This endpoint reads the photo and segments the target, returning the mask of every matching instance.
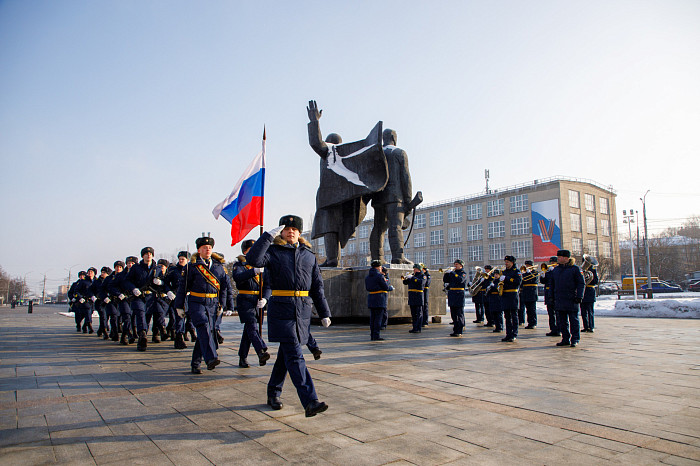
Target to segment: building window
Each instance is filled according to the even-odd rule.
[[[347,249],[348,254],[354,254],[356,250],[356,243],[354,242],[349,242],[346,249]]]
[[[415,228],[424,228],[426,225],[426,218],[425,213],[417,213],[415,217],[415,221],[414,224]]]
[[[440,245],[444,243],[444,231],[442,230],[435,230],[430,232],[430,244],[433,245]]]
[[[608,242],[602,242],[601,245],[601,256],[604,258],[611,258],[612,256],[612,243]]]
[[[324,245],[324,239],[325,238],[321,237],[317,239],[317,243],[319,247]]]
[[[585,206],[586,210],[589,211],[594,212],[595,210],[595,200],[594,195],[586,193],[584,194]]]
[[[494,200],[487,201],[487,216],[490,217],[502,215],[504,214],[504,199],[498,199]]]
[[[366,266],[368,265],[368,261],[366,256],[359,258],[358,262],[358,266]]]
[[[414,247],[422,247],[426,246],[426,234],[427,233],[424,232],[420,233],[416,233],[414,239]]]
[[[410,254],[408,253],[404,253],[404,257],[406,260],[410,260]]]
[[[581,219],[579,214],[572,213],[570,214],[571,230],[573,232],[580,232],[581,230]]]
[[[430,212],[430,226],[441,226],[443,223],[443,211],[440,210],[436,211]]]
[[[493,243],[489,245],[489,260],[496,260],[503,259],[506,253],[505,247],[505,243]]]
[[[580,208],[580,199],[579,192],[574,190],[570,190],[568,191],[569,195],[569,206],[573,208]]]
[[[453,208],[449,208],[448,211],[448,223],[456,223],[461,222],[462,218],[462,208],[460,207],[455,207]]]
[[[482,218],[482,205],[479,203],[475,204],[467,205],[466,210],[466,215],[468,220],[477,220]]]
[[[608,215],[609,213],[609,200],[606,198],[599,198],[600,212],[601,214]]]
[[[386,236],[384,240],[384,251],[390,251],[391,249],[390,244],[388,239],[388,235]]]
[[[611,237],[610,224],[609,220],[605,219],[601,219],[601,235]]]
[[[317,251],[318,251],[317,254],[322,257],[325,257],[325,250],[324,246],[320,246],[319,244]]]
[[[431,250],[431,265],[442,265],[444,262],[444,250],[442,249],[438,249],[436,250]]]
[[[360,225],[359,228],[358,234],[359,238],[367,238],[369,235],[369,225]]]
[[[511,218],[511,235],[522,235],[530,233],[530,226],[529,217],[523,217],[519,218]]]
[[[462,249],[461,247],[458,247],[454,248],[449,248],[448,251],[448,256],[449,264],[453,264],[457,259],[462,259]]]
[[[497,238],[505,236],[505,221],[498,221],[494,222],[488,222],[488,238]]]
[[[523,240],[521,241],[512,241],[512,255],[514,255],[518,261],[524,260],[532,256],[531,252],[530,241]]]
[[[581,255],[583,252],[583,240],[580,238],[572,238],[572,245],[571,250],[572,254],[577,255]]]
[[[364,242],[360,242],[359,251],[362,254],[368,254],[369,252],[369,243],[366,241],[362,241]]]
[[[341,251],[341,257],[345,257],[347,252],[346,249],[348,248],[342,248]]]
[[[467,260],[470,261],[479,261],[479,262],[483,261],[483,246],[481,245],[475,245],[473,246],[468,246],[467,250],[468,255]]]
[[[385,255],[385,261],[389,263],[391,262],[392,258],[392,256],[390,252],[387,252]]]
[[[415,255],[415,263],[425,263],[426,261],[426,252],[424,251],[418,251],[414,253]]]
[[[527,211],[528,209],[528,194],[521,194],[523,195],[510,196],[510,212],[513,213]]]
[[[462,228],[460,227],[455,227],[453,228],[449,228],[449,237],[448,239],[449,243],[458,243],[462,242]]]
[[[587,233],[590,234],[596,234],[596,221],[595,217],[587,216]]]
[[[598,256],[597,240],[588,240],[587,242],[588,254],[589,254],[595,257]]]
[[[467,240],[470,241],[483,240],[483,225],[479,224],[473,225],[467,225]]]

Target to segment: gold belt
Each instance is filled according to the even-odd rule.
[[[247,290],[239,290],[238,292],[239,294],[250,295],[258,295],[259,293],[259,291]]]
[[[149,291],[144,291],[143,294],[148,295],[149,295],[153,292]]]
[[[272,290],[271,295],[272,296],[295,297],[302,297],[309,296],[309,291],[291,290]]]
[[[586,287],[591,288],[595,288],[595,285],[586,285]]]
[[[412,292],[421,292],[422,294],[423,290],[411,289],[410,289],[407,291]]]
[[[521,286],[528,286],[532,287],[533,286],[537,286],[537,284],[525,284]]]
[[[510,289],[506,290],[503,290],[503,292],[516,292],[519,290],[515,289]]]
[[[389,292],[384,290],[380,290],[378,291],[370,291],[369,294],[374,294],[387,293]]]
[[[191,295],[196,297],[207,298],[214,298],[218,297],[218,293],[200,293],[191,291],[190,294]]]
[[[429,289],[429,286],[425,286],[424,289]]]
[[[462,291],[466,289],[464,288],[451,288],[448,290],[462,290]]]

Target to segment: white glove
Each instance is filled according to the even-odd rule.
[[[108,304],[111,300],[110,301],[109,297],[105,297],[107,298],[104,298],[103,302],[106,304]]]
[[[127,297],[122,293],[121,292],[118,296],[118,298],[121,300],[123,300]]]
[[[262,298],[258,300],[256,307],[258,309],[262,309],[267,304],[267,300],[264,298]]]
[[[76,302],[76,300],[77,299],[73,298],[71,300],[72,303]]]
[[[181,318],[185,318],[185,310],[183,309],[176,309],[176,311],[179,317]]]
[[[505,275],[502,275],[499,280],[501,282],[505,281]]]
[[[389,287],[388,291],[393,291],[394,289],[395,288],[391,285],[389,285]]]
[[[80,304],[85,303],[85,299],[84,298],[80,298],[79,301]]]
[[[280,234],[280,232],[285,228],[284,224],[273,229],[268,231],[268,232],[273,238]]]
[[[322,318],[321,323],[323,327],[329,327],[331,324],[331,319],[327,317],[326,318]]]
[[[173,301],[175,299],[175,295],[172,291],[168,291],[166,294],[169,300]]]
[[[408,279],[413,278],[413,275],[411,274],[407,275],[406,276],[405,274],[404,279]]]
[[[263,273],[264,269],[263,267],[257,268],[258,267],[254,268],[254,272],[257,274]]]
[[[94,296],[93,295],[90,299],[93,303],[98,299]]]
[[[138,297],[142,294],[140,290],[137,288],[136,287],[133,291],[133,294],[137,297]]]
[[[162,280],[161,280],[158,278],[154,278],[153,281],[154,284],[159,286],[163,284]]]

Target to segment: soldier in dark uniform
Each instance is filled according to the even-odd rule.
[[[149,287],[153,293],[149,303],[148,314],[153,318],[152,337],[152,343],[160,343],[162,338],[164,342],[168,337],[165,325],[165,315],[171,301],[175,299],[175,294],[169,287],[167,279],[167,271],[169,264],[166,259],[159,259],[157,263],[156,270]]]
[[[575,263],[568,250],[558,250],[557,255],[558,266],[553,271],[550,287],[554,298],[558,324],[562,339],[556,346],[567,346],[576,347],[580,339],[580,326],[578,317],[579,307],[584,295],[585,283],[581,270]]]
[[[557,256],[551,256],[549,262],[549,266],[546,272],[540,273],[540,281],[544,286],[544,299],[548,314],[548,318],[550,331],[545,336],[553,336],[557,337],[561,335],[558,326],[554,302],[554,298],[551,292],[551,282],[554,268],[557,266]]]
[[[111,284],[110,293],[117,299],[120,316],[122,333],[121,335],[120,344],[125,345],[132,344],[135,340],[135,334],[133,330],[133,315],[127,293],[131,294],[127,286],[127,277],[129,268],[132,267],[136,259],[134,256],[128,256],[125,260],[126,267],[120,270],[121,267],[115,266],[115,275]]]
[[[114,271],[110,271],[109,275],[104,280],[101,292],[99,297],[102,300],[106,315],[106,317],[109,321],[109,328],[110,326],[109,337],[115,342],[119,340],[119,318],[118,299],[114,293],[113,283],[116,275],[124,269],[124,262],[118,260],[114,262]]]
[[[258,330],[259,320],[258,313],[260,309],[264,308],[266,301],[261,295],[260,281],[263,268],[255,268],[247,263],[245,255],[254,244],[254,240],[244,240],[241,245],[242,255],[238,256],[237,260],[233,265],[231,274],[238,291],[236,302],[239,318],[244,327],[238,351],[239,359],[239,367],[245,368],[249,367],[247,360],[251,343],[259,359],[259,363],[262,367],[270,357],[267,347]]]
[[[386,330],[388,323],[388,309],[385,308],[382,317],[380,330]],[[383,266],[382,265],[381,272],[385,277],[387,281],[389,281],[388,270]]]
[[[534,267],[533,261],[528,260],[524,262],[526,269],[522,274],[522,282],[520,295],[521,305],[526,308],[527,324],[526,329],[535,329],[537,325],[537,319],[536,308],[538,293],[537,294],[538,284],[538,274]]]
[[[133,295],[131,303],[131,307],[135,320],[138,338],[137,347],[138,352],[147,350],[147,332],[148,328],[146,318],[146,311],[153,297],[153,292],[149,289],[156,272],[156,264],[153,260],[154,252],[153,248],[149,247],[144,247],[141,251],[142,260],[137,264],[133,265],[128,272],[125,283],[126,288]]]
[[[491,316],[492,322],[495,327],[492,333],[503,333],[503,310],[501,304],[501,294],[498,286],[501,276],[501,272],[498,270],[494,270],[489,284],[486,293],[488,305],[488,309]]]
[[[89,307],[88,300],[89,287],[90,283],[86,281],[87,272],[81,270],[78,274],[78,280],[70,287],[68,296],[73,304],[72,308],[75,316],[76,327],[76,331],[79,332],[87,333],[87,314]]]
[[[431,277],[428,269],[425,265],[421,263],[422,271],[425,278],[425,283],[423,297],[423,310],[422,327],[427,327],[429,324],[429,288],[431,284]]]
[[[192,255],[190,261],[183,269],[175,301],[175,306],[180,317],[184,317],[185,311],[185,301],[187,301],[187,312],[190,316],[197,332],[197,340],[194,346],[191,364],[191,373],[196,374],[202,374],[200,367],[203,358],[208,370],[212,370],[220,363],[217,352],[218,345],[215,333],[215,319],[219,307],[229,310],[233,308],[233,297],[222,290],[222,286],[226,286],[226,272],[223,265],[223,261],[218,254],[213,253],[214,238],[204,236],[195,240],[198,252]]]
[[[97,333],[97,337],[102,336],[105,340],[109,338],[108,331],[109,333],[109,324],[105,306],[102,296],[106,278],[108,277],[111,272],[110,268],[106,266],[101,268],[99,277],[94,280],[90,288],[90,299],[94,304],[95,309],[98,313],[99,319],[99,325]]]
[[[483,294],[484,287],[482,281],[482,284],[478,291],[472,295],[471,294],[471,299],[475,307],[475,319],[472,323],[484,323],[485,316],[484,307],[484,292]],[[468,282],[468,286],[471,291],[471,287],[475,285],[475,282],[479,279],[475,278],[470,282]]]
[[[488,275],[491,271],[493,269],[491,265],[485,265],[484,268],[485,273],[487,274],[485,278],[480,292],[483,302],[484,310],[484,314],[486,321],[485,327],[489,328],[494,327],[494,320],[491,313],[489,305],[490,305],[488,293],[488,289],[492,282],[492,277]]]
[[[166,275],[165,280],[170,290],[175,292],[178,290],[180,277],[182,276],[182,272],[190,257],[189,251],[180,251],[178,254],[178,263],[170,267]],[[174,299],[170,303],[170,307],[173,311],[175,320],[174,325],[175,336],[174,341],[174,345],[175,349],[186,349],[187,347],[184,337],[186,329],[186,319],[181,317],[176,311]]]
[[[583,324],[583,332],[594,333],[594,305],[596,301],[596,292],[595,287],[598,283],[598,275],[595,266],[593,266],[589,269],[593,276],[592,280],[588,283],[586,285],[585,291],[581,306],[581,312]]]
[[[222,291],[224,293],[224,302],[229,302],[233,303],[233,282],[227,272],[224,276],[224,282],[221,283],[222,287]],[[217,312],[215,323],[215,336],[219,345],[224,344],[224,339],[220,328],[223,316],[224,310],[222,306],[219,306]],[[216,252],[220,259],[223,265],[225,257],[224,253]]]
[[[501,300],[501,304],[506,321],[506,336],[501,340],[505,342],[515,342],[518,332],[518,294],[521,281],[521,274],[516,265],[516,257],[507,254],[504,259],[506,267],[501,278],[503,286]]]
[[[454,263],[454,271],[445,273],[443,277],[443,281],[446,285],[448,293],[448,304],[453,322],[453,332],[449,335],[452,337],[461,337],[465,324],[464,308],[465,294],[465,289],[468,277],[464,269],[464,261],[458,258]]]
[[[253,245],[246,255],[247,262],[252,266],[266,269],[266,281],[270,286],[270,298],[268,302],[268,333],[270,341],[279,342],[279,349],[267,388],[268,404],[273,409],[282,409],[283,405],[280,398],[285,378],[288,372],[296,389],[300,400],[305,409],[305,417],[311,417],[329,408],[326,404],[318,400],[312,380],[303,356],[301,345],[308,341],[312,306],[312,300],[324,327],[330,326],[330,310],[326,300],[319,266],[308,242],[300,235],[303,228],[303,221],[299,216],[287,215],[280,219],[278,227],[269,232],[264,233]]]
[[[365,288],[368,293],[367,298],[367,305],[370,310],[370,341],[385,341],[380,336],[380,331],[384,314],[387,310],[388,292],[393,290],[386,277],[381,271],[382,267],[380,261],[376,260],[371,262],[371,267],[365,279]]]
[[[423,292],[425,281],[425,279],[421,271],[421,266],[419,263],[415,263],[413,267],[414,275],[405,277],[403,281],[403,285],[408,285],[408,303],[411,309],[413,328],[408,333],[421,333],[422,321],[423,313],[422,309],[423,305]]]

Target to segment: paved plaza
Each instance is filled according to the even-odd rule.
[[[284,409],[275,412],[266,406],[266,384],[277,347],[271,344],[273,359],[264,367],[238,368],[236,351],[242,328],[236,317],[225,318],[222,331],[226,339],[220,352],[221,366],[200,376],[189,374],[190,350],[174,350],[171,341],[150,345],[145,353],[88,335],[76,333],[73,319],[57,314],[66,307],[44,305],[28,315],[25,308],[0,308],[0,464],[34,464],[277,464],[288,462],[311,464],[520,464],[696,464],[700,462],[700,320],[597,317],[596,334],[583,334],[579,348],[558,348],[543,324],[535,330],[521,330],[517,343],[500,343],[501,336],[471,323],[474,314],[469,314],[464,338],[450,338],[449,318],[417,335],[408,334],[409,325],[390,326],[383,342],[370,342],[368,327],[357,325],[334,325],[329,328],[311,328],[323,351],[321,360],[306,359],[320,399],[330,404],[327,412],[307,419],[289,379],[283,393]]]

